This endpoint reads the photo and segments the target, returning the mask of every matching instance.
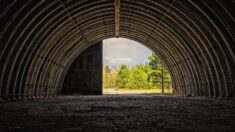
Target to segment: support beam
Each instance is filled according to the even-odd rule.
[[[156,25],[154,25],[152,30],[149,36],[146,40],[146,43],[148,43],[150,38],[152,37],[154,32],[156,29],[156,27],[159,27],[161,25],[164,18],[168,13],[170,10],[170,9],[173,5],[176,0],[172,0],[169,4],[167,8],[162,15],[158,21]]]
[[[172,6],[176,0],[172,0],[169,4],[168,9],[167,7],[167,11],[166,9],[165,11],[161,17],[157,24],[157,27],[159,27],[159,26],[162,22],[164,18],[167,14]]]
[[[146,0],[144,1],[134,0],[49,0],[36,1],[30,0],[26,0],[20,1],[0,0],[0,26],[0,94],[2,99],[5,100],[13,96],[29,97],[46,95],[50,97],[58,94],[58,88],[62,87],[62,81],[65,77],[66,73],[72,62],[81,52],[91,45],[106,39],[114,37],[122,37],[140,42],[154,51],[162,60],[171,73],[175,94],[185,96],[185,95],[233,97],[235,94],[235,77],[233,73],[235,73],[234,63],[235,61],[235,41],[234,20],[234,15],[235,4],[234,0],[217,0],[214,2],[203,0]]]
[[[119,30],[120,32],[120,0],[115,0],[115,36],[118,38],[120,35]]]
[[[71,14],[66,6],[64,1],[63,0],[59,0],[59,1],[63,7],[66,12],[68,16],[73,22],[75,25],[77,29],[77,30],[81,32],[84,39],[88,44],[90,43],[86,37],[84,32],[81,27],[78,23],[78,22]]]

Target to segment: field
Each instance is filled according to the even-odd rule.
[[[140,88],[131,89],[129,88],[104,88],[103,90],[103,94],[109,94],[107,95],[112,94],[110,95],[117,94],[162,94],[162,90],[159,88],[144,89]],[[166,89],[164,89],[164,93],[167,94],[172,94],[172,90]]]

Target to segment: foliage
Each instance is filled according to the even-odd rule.
[[[131,70],[128,80],[128,87],[131,88],[147,88],[148,86],[148,76],[146,72],[145,71],[145,67],[142,65],[138,65],[133,68]]]
[[[110,71],[109,66],[105,66],[105,68],[103,68],[103,86],[104,88],[108,88],[109,86],[109,75]]]
[[[120,88],[126,88],[128,85],[128,80],[130,72],[127,66],[123,64],[122,64],[117,74],[116,81],[116,86]]]
[[[153,69],[157,68],[160,64],[161,66],[161,62],[159,57],[157,57],[157,54],[156,56],[153,52],[152,55],[148,57],[149,63],[149,64],[152,68]]]
[[[161,82],[162,78],[161,80],[162,77],[160,68],[161,70],[162,66],[160,59],[154,54],[152,54],[152,55],[148,57],[150,68],[151,66],[151,72],[149,73],[150,79],[151,77],[152,86],[159,87],[160,87],[159,82]]]
[[[163,87],[161,86],[168,88],[170,88],[171,82],[171,80],[170,75],[168,71],[161,62],[159,57],[156,56],[158,55],[153,54],[152,55],[148,57],[149,61],[150,61],[149,66],[150,64],[151,70],[150,75],[153,88],[154,87]]]
[[[112,88],[116,87],[116,75],[117,75],[116,71],[109,68],[109,66],[105,66],[103,69],[103,87],[106,88]]]
[[[168,71],[163,65],[158,57],[154,54],[152,54],[152,55],[148,57],[149,63],[150,64],[142,65],[144,64],[139,64],[130,68],[129,69],[127,65],[122,64],[119,69],[110,69],[108,65],[103,68],[103,82],[104,88],[116,88],[114,87],[123,88],[129,88],[133,89],[138,88],[147,89],[158,88],[162,88],[162,86],[165,88],[170,89],[171,85],[171,80],[170,75]]]

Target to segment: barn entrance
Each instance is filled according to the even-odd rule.
[[[106,39],[91,46],[85,50],[78,56],[70,67],[65,78],[62,93],[64,95],[109,95],[132,94],[172,94],[172,87],[171,76],[164,64],[158,56],[149,48],[135,41],[123,38],[109,38],[111,39]]]

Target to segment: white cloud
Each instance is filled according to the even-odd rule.
[[[114,64],[119,64],[117,65],[124,64],[125,64],[133,62],[133,59],[128,57],[105,57],[104,60],[110,62]]]
[[[139,43],[128,39],[120,38],[110,38],[112,39],[107,39],[103,41],[104,45],[103,44],[103,49],[104,65],[118,65],[122,64],[133,65],[141,63],[145,63],[147,60],[147,58],[150,54],[151,56],[152,51],[143,45]]]

